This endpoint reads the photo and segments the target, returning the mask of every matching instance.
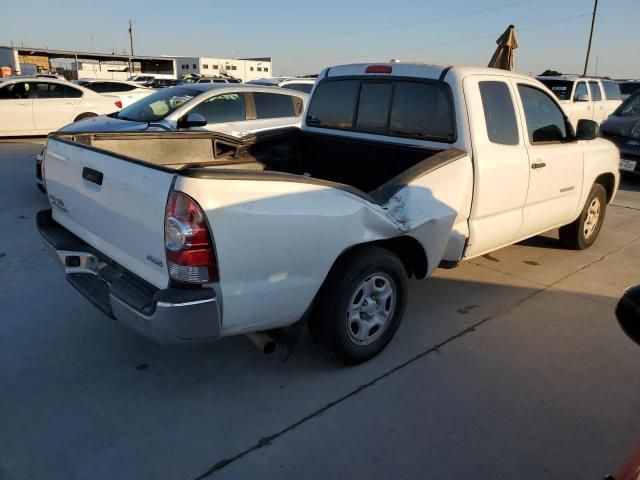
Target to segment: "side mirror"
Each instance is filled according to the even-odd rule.
[[[619,323],[623,331],[634,341],[640,345],[640,285],[637,285],[625,291],[616,308],[616,315]]]
[[[582,119],[578,121],[576,135],[576,140],[591,140],[596,139],[599,135],[599,124],[592,120]]]
[[[200,114],[196,113],[190,113],[185,116],[181,117],[178,121],[178,128],[183,128],[202,127],[207,125],[207,119]]]
[[[579,94],[578,96],[577,94],[574,100],[574,101],[579,102],[588,102],[589,100],[589,96],[586,94]]]

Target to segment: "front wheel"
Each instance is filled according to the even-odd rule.
[[[607,197],[606,192],[603,186],[599,184],[594,184],[591,190],[583,210],[578,218],[570,224],[560,228],[559,237],[562,244],[567,248],[577,250],[582,250],[591,246],[595,241],[601,229],[604,220],[607,203]]]
[[[396,255],[382,248],[369,246],[358,248],[341,258],[333,268],[320,291],[309,321],[309,329],[314,342],[343,363],[353,365],[369,360],[385,348],[396,332],[404,314],[407,296],[407,274],[401,261]]]

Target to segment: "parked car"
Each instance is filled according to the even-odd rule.
[[[144,87],[133,82],[112,80],[90,79],[78,79],[75,83],[91,90],[97,93],[105,94],[119,97],[121,101],[123,108],[148,95],[154,93],[153,89]]]
[[[625,100],[621,106],[602,124],[601,129],[602,136],[615,143],[620,151],[620,170],[625,173],[640,174],[640,91],[638,91]]]
[[[269,86],[273,86],[282,88],[286,88],[299,91],[306,93],[310,93],[315,83],[315,78],[305,78],[283,77],[273,77],[269,78],[264,78],[253,80],[245,83],[249,84]]]
[[[345,364],[360,363],[378,354],[390,341],[402,320],[407,300],[407,277],[425,278],[439,266],[448,267],[559,226],[561,244],[572,249],[587,249],[596,239],[619,182],[617,148],[597,135],[597,123],[581,119],[574,134],[556,98],[539,82],[527,76],[493,69],[394,63],[337,66],[323,71],[316,83],[301,129],[279,129],[240,138],[211,133],[56,134],[50,137],[43,164],[51,208],[38,213],[38,229],[64,267],[67,279],[101,311],[160,343],[197,343],[249,332],[254,339],[274,339],[278,332],[307,319],[313,340]]]
[[[634,93],[640,89],[640,80],[625,80],[621,81],[617,81],[621,92],[622,99],[625,100]]]
[[[215,131],[231,135],[243,135],[281,127],[301,125],[302,114],[308,95],[304,93],[284,90],[280,91],[266,87],[231,84],[193,84],[166,88],[159,90],[114,114],[92,118],[86,121],[68,125],[60,130],[65,132],[150,131],[185,131],[194,130]],[[46,148],[46,144],[36,159],[36,184],[43,193],[46,189],[42,179],[42,156]]]
[[[542,77],[537,78],[555,94],[575,128],[579,119],[588,119],[601,123],[622,103],[622,99],[619,87],[615,81],[603,79],[573,76],[547,77]]]
[[[222,76],[214,77],[210,77],[198,75],[190,75],[183,78],[180,83],[183,84],[220,83],[236,83],[234,84],[242,83],[241,80],[231,77],[220,77]]]
[[[67,124],[84,119],[114,112],[120,109],[122,105],[119,98],[98,94],[91,90],[64,80],[44,77],[11,77],[0,82],[0,136],[16,136],[45,135]]]
[[[157,89],[170,87],[178,85],[180,83],[178,80],[174,79],[156,79],[148,86],[151,88]]]

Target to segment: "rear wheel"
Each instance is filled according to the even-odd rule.
[[[75,118],[74,122],[90,118],[95,117],[98,115],[96,114],[91,112],[87,112],[79,115]]]
[[[309,329],[314,342],[344,364],[358,364],[370,359],[382,351],[392,338],[398,328],[404,313],[407,296],[407,274],[401,261],[396,255],[382,248],[368,246],[357,249],[341,258],[333,268],[320,291],[309,321]]]
[[[570,224],[560,228],[560,242],[567,248],[577,250],[582,250],[591,246],[595,241],[601,229],[604,220],[607,202],[607,197],[606,192],[603,186],[599,184],[594,184],[592,188],[584,208],[579,217],[575,221]]]

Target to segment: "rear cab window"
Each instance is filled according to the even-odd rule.
[[[387,79],[381,80],[365,78],[367,79],[340,79],[323,81],[317,85],[311,100],[306,121],[307,126],[344,130],[396,137],[405,137],[439,142],[452,143],[456,141],[456,132],[453,102],[449,88],[444,82],[419,80]]]

